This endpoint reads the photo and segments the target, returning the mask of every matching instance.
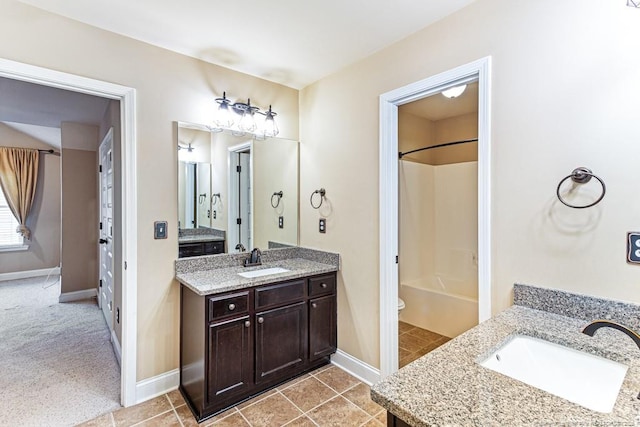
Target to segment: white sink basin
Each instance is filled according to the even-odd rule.
[[[540,339],[522,335],[515,335],[494,352],[485,360],[479,362],[480,365],[555,395],[592,410],[604,413],[611,412],[629,366],[602,357],[579,351]]]
[[[268,268],[238,273],[241,276],[245,278],[254,278],[269,275],[287,272],[290,270],[284,268],[278,267],[271,267],[273,268]]]

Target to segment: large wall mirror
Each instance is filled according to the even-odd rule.
[[[280,138],[257,140],[250,137],[234,135],[230,132],[211,132],[207,126],[178,121],[178,205],[180,257],[216,253],[233,253],[250,250],[255,247],[262,249],[298,244],[299,176],[299,164],[298,141]]]

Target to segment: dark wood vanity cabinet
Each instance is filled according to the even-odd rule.
[[[197,242],[179,243],[179,258],[198,256],[207,255],[219,254],[224,253],[224,241],[206,241],[204,242]]]
[[[181,334],[180,389],[199,422],[200,421],[298,375],[328,363],[330,355],[336,351],[336,274],[331,273],[322,275],[265,285],[222,294],[199,296],[185,286],[181,286]]]

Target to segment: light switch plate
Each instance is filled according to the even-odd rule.
[[[326,233],[326,219],[322,218],[320,219],[319,220],[319,233]]]
[[[283,229],[284,225],[284,220],[283,216],[279,216],[278,221],[278,227],[281,229]]]
[[[155,221],[154,224],[154,239],[166,239],[167,237],[167,221]]]
[[[627,262],[634,264],[640,264],[640,232],[629,232],[627,236]]]

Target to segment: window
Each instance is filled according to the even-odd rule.
[[[0,246],[17,246],[23,244],[23,238],[20,234],[16,233],[16,230],[18,223],[8,206],[6,199],[2,190],[0,190]]]

